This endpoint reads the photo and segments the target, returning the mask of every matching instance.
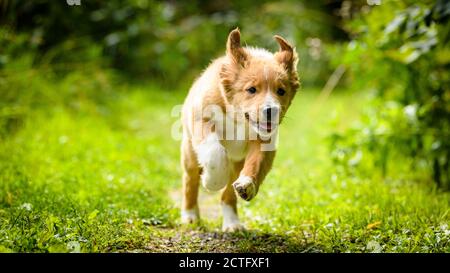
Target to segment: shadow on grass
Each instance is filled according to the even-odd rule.
[[[252,230],[230,233],[205,231],[201,228],[193,229],[188,229],[180,228],[179,230],[175,229],[169,229],[164,231],[160,231],[151,237],[147,245],[142,249],[131,250],[131,252],[213,252],[250,253],[271,252],[269,253],[286,252],[323,252],[320,246],[307,240],[301,236],[276,234]]]

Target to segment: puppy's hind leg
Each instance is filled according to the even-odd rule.
[[[186,138],[183,138],[181,146],[181,163],[183,171],[183,175],[182,179],[183,185],[183,189],[181,216],[182,223],[193,223],[199,220],[198,195],[200,175],[200,167],[198,166],[197,159],[190,140]]]

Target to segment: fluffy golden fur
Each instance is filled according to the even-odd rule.
[[[248,201],[254,198],[271,167],[275,154],[275,149],[264,149],[264,145],[270,143],[276,136],[277,129],[293,99],[299,86],[299,81],[296,68],[298,59],[295,50],[286,40],[279,36],[274,36],[280,47],[279,52],[271,53],[263,49],[246,47],[241,47],[239,30],[235,29],[229,34],[226,46],[226,55],[213,61],[192,86],[186,99],[182,109],[183,136],[181,148],[181,160],[183,171],[182,221],[189,223],[199,219],[197,200],[200,182],[207,190],[214,191],[222,190],[223,224],[223,231],[235,231],[243,228],[237,216],[237,200],[236,193],[243,199]]]

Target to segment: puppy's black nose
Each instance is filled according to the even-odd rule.
[[[268,106],[263,109],[263,114],[269,122],[270,121],[276,119],[278,115],[279,109],[278,107],[272,106]]]

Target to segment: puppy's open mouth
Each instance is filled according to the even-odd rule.
[[[258,132],[266,133],[268,134],[270,133],[277,128],[277,124],[269,121],[255,121],[251,119],[248,113],[245,113],[245,116],[248,121],[254,128]]]

